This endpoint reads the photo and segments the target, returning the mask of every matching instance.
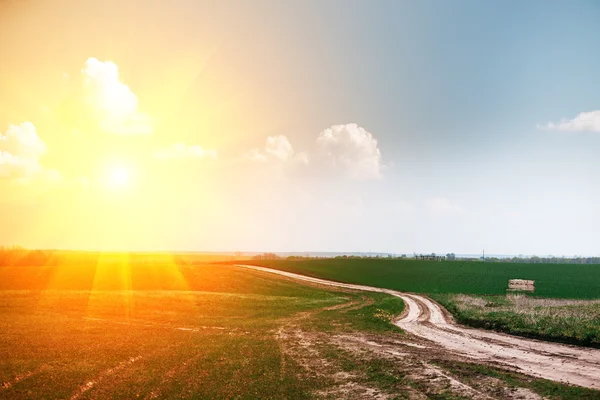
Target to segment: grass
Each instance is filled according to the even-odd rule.
[[[348,307],[351,308],[340,312],[337,310],[324,310],[311,319],[312,329],[324,332],[337,331],[339,326],[344,326],[346,330],[351,330],[367,332],[402,332],[402,330],[392,323],[394,318],[402,313],[404,305],[401,299],[381,293],[368,293],[360,295],[362,303],[359,308]]]
[[[359,382],[370,384],[389,393],[402,393],[403,385],[406,385],[407,381],[404,373],[396,369],[392,360],[381,358],[358,357],[354,354],[348,351],[333,346],[322,345],[320,349],[321,353],[331,362],[337,363],[344,372],[360,376]]]
[[[431,297],[449,309],[459,322],[472,326],[497,330],[513,334],[567,343],[596,347],[600,347],[600,300],[564,300],[535,298],[523,295],[493,296],[454,295],[438,294]]]
[[[388,296],[325,290],[233,267],[212,265],[184,266],[169,263],[155,265],[137,264],[115,258],[93,265],[25,267],[0,267],[0,398],[22,399],[39,398],[260,398],[286,399],[309,398],[314,389],[327,386],[327,382],[314,378],[299,378],[296,361],[283,353],[275,335],[278,327],[297,315],[327,313],[315,318],[314,326],[327,326],[327,319],[350,329],[368,331],[399,331],[381,315],[401,312],[402,301]],[[370,304],[366,309],[344,312],[323,310],[344,303],[361,300],[366,296]]]
[[[484,365],[455,361],[439,360],[434,363],[443,368],[460,377],[467,383],[476,387],[478,383],[485,377],[495,378],[507,383],[511,387],[516,388],[520,387],[529,389],[535,393],[547,399],[578,400],[593,400],[599,398],[599,391],[573,386],[566,386],[553,381],[542,379],[533,378],[516,373]]]
[[[320,259],[318,260],[268,260],[250,261],[254,264],[326,279],[420,293],[505,294],[509,279],[530,279],[536,281],[536,296],[549,298],[600,299],[600,265],[572,264],[547,264],[487,263],[468,261],[439,262],[433,261],[372,259]]]

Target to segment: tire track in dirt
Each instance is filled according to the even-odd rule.
[[[358,400],[363,399],[387,400],[395,397],[366,382],[360,380],[360,374],[351,373],[343,370],[337,361],[327,358],[320,347],[330,341],[331,337],[321,332],[312,332],[304,330],[301,326],[302,322],[323,311],[338,311],[342,313],[364,307],[372,304],[373,300],[364,296],[359,300],[351,300],[344,303],[297,313],[290,317],[282,320],[282,324],[274,333],[280,354],[280,363],[279,380],[285,380],[287,372],[304,376],[319,377],[326,380],[330,383],[326,388],[313,391],[312,395],[316,398],[333,399],[345,398]],[[301,368],[299,373],[295,367],[288,371],[288,359],[292,359]]]
[[[229,329],[225,327],[215,326],[205,326],[199,325],[192,327],[181,327],[168,325],[149,322],[141,321],[122,321],[103,318],[89,317],[82,318],[89,321],[94,321],[114,324],[135,326],[146,327],[156,327],[164,329],[177,330],[181,331],[202,332],[208,330],[225,330],[234,331],[234,329]]]
[[[70,398],[70,400],[75,400],[80,398],[84,394],[88,391],[96,386],[100,382],[107,377],[112,375],[140,360],[143,356],[138,356],[134,357],[131,357],[128,359],[121,362],[115,366],[105,370],[99,374],[94,378],[88,381],[84,384],[80,386],[77,390]]]
[[[312,396],[316,398],[333,399],[369,399],[387,400],[396,397],[367,382],[362,381],[360,373],[350,372],[343,370],[337,361],[327,357],[323,352],[321,346],[329,342],[330,336],[319,332],[311,332],[303,330],[297,322],[292,320],[278,329],[276,337],[281,353],[281,360],[280,379],[284,379],[287,367],[287,357],[293,360],[300,368],[301,373],[294,368],[295,373],[302,379],[306,377],[325,379],[329,384],[324,388],[312,391]],[[305,319],[303,315],[300,320]]]
[[[201,352],[197,352],[196,354],[188,358],[184,361],[175,365],[166,372],[161,378],[158,384],[151,389],[149,393],[144,398],[144,400],[150,400],[158,398],[165,398],[168,396],[165,392],[170,384],[180,381],[180,377],[187,371],[188,371],[194,367],[194,363],[201,359],[205,354]],[[194,380],[202,380],[208,373],[204,370],[200,371],[195,371],[194,376]],[[185,394],[181,394],[182,399]],[[188,395],[192,393],[184,393]]]
[[[385,293],[402,298],[407,308],[395,324],[407,332],[435,343],[449,352],[478,361],[494,363],[516,368],[522,373],[537,377],[594,389],[600,389],[600,350],[546,342],[538,340],[521,338],[509,335],[459,326],[445,309],[425,296],[400,292],[393,290],[353,284],[341,283],[263,267],[239,264],[236,266],[279,275],[294,279],[322,285],[365,291]]]
[[[38,374],[42,372],[48,368],[48,366],[47,365],[33,371],[29,371],[16,375],[12,380],[3,382],[0,386],[0,391],[3,390],[9,389],[16,384],[26,379]]]
[[[422,353],[406,342],[383,340],[375,336],[358,334],[354,332],[349,334],[335,335],[332,340],[339,348],[356,355],[360,360],[379,359],[385,359],[393,362],[395,370],[391,370],[393,375],[405,377],[410,383],[405,383],[404,387],[395,389],[413,399],[444,398],[468,398],[477,400],[506,399],[512,399],[511,395],[493,396],[493,392],[488,394],[472,385],[460,380],[449,372],[432,364],[426,355],[422,358]],[[492,386],[496,391],[507,387],[504,383],[499,382]],[[416,396],[411,392],[410,388],[416,390],[421,394]]]

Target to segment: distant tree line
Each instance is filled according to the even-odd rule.
[[[121,262],[124,255],[128,264],[146,265],[166,263],[183,264],[189,263],[183,255],[164,253],[109,253],[81,251],[39,250],[31,250],[18,246],[0,246],[0,266],[46,266],[69,265],[82,265],[97,264],[100,258],[107,262]]]
[[[0,247],[0,266],[15,266],[38,265],[48,265],[52,255],[52,252],[39,250],[30,250],[17,246],[12,246],[10,247]]]
[[[362,255],[339,255],[332,258],[335,259],[390,259],[419,260],[456,261],[467,261],[480,262],[482,261],[496,263],[541,263],[564,264],[600,264],[600,257],[582,257],[578,256],[572,257],[560,257],[550,256],[546,257],[532,256],[526,256],[504,257],[505,258],[494,257],[460,257],[453,253],[448,253],[444,256],[439,256],[434,253],[426,254],[420,254],[414,253],[410,256],[405,254],[395,255],[391,254],[385,255],[374,255],[370,254]],[[322,259],[330,258],[332,257],[314,256],[293,256],[283,257],[273,253],[264,253],[251,258],[255,260],[299,260]]]
[[[0,246],[0,266],[31,266],[77,264],[96,263],[100,256],[107,258],[111,256],[104,253],[92,252],[41,250],[30,250],[19,246],[5,247]],[[340,255],[332,258],[337,259],[390,259],[417,260],[458,261],[473,261],[491,263],[537,263],[566,264],[600,264],[600,257],[584,257],[580,256],[570,257],[559,257],[551,256],[543,257],[535,256],[495,257],[459,257],[452,253],[448,253],[444,256],[438,256],[434,253],[428,254],[421,254],[413,253],[412,257],[405,254],[398,255],[386,254]],[[169,262],[179,264],[196,264],[194,255],[162,253],[114,253],[114,257],[120,257],[119,254],[127,254],[129,263],[136,264],[152,264]],[[285,257],[280,256],[275,253],[263,253],[250,257],[254,260],[297,260],[326,259],[332,257],[318,256],[300,256],[296,255]],[[232,261],[243,255],[237,253],[235,257],[231,257]],[[198,262],[204,262],[201,258]]]
[[[522,256],[516,256],[514,257],[507,257],[503,258],[493,257],[486,257],[484,262],[494,262],[517,263],[540,263],[563,264],[600,264],[600,257],[583,257],[579,256],[571,257],[558,257],[552,256],[544,257],[532,256],[528,257]]]
[[[460,257],[453,253],[448,253],[444,256],[436,255],[436,253],[424,254],[413,253],[411,256],[405,254],[395,255],[391,254],[385,255],[375,255],[371,254],[361,255],[352,254],[346,255],[339,255],[334,257],[314,256],[293,256],[283,257],[273,253],[263,253],[252,257],[253,260],[288,260],[292,261],[297,260],[324,259],[330,258],[337,259],[386,259],[423,260],[450,261],[467,261],[507,263],[541,263],[564,264],[600,264],[600,257],[560,257],[550,256],[546,257],[530,256],[503,257],[505,258],[493,257]]]
[[[283,258],[274,253],[264,253],[262,254],[256,255],[251,258],[254,260],[278,260]]]

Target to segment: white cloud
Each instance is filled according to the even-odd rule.
[[[356,124],[336,125],[326,129],[317,136],[311,151],[307,152],[297,152],[287,137],[282,135],[268,137],[264,148],[251,150],[245,154],[244,158],[263,163],[273,163],[277,165],[286,165],[286,174],[308,174],[312,176],[320,175],[339,176],[352,179],[377,179],[382,178],[382,170],[381,153],[378,146],[378,142],[372,134]]]
[[[444,197],[439,197],[427,200],[427,206],[430,211],[436,214],[445,215],[460,215],[465,213],[466,211],[464,208],[457,204],[452,202],[448,199]]]
[[[264,150],[257,149],[253,149],[247,153],[246,152],[245,158],[259,162],[264,162],[275,161],[283,163],[290,162],[304,164],[308,164],[308,155],[302,152],[296,153],[292,145],[287,137],[283,135],[276,136],[271,136],[266,139]]]
[[[538,125],[538,129],[556,130],[561,131],[576,132],[581,131],[600,132],[600,110],[595,110],[597,111],[583,112],[572,119],[563,119],[559,122],[555,123],[553,122],[549,122],[545,125]]]
[[[155,158],[163,160],[184,159],[217,158],[217,150],[208,150],[199,145],[187,145],[183,143],[176,143],[171,147],[159,151],[155,154]]]
[[[349,177],[355,179],[377,179],[382,177],[382,172],[381,153],[376,139],[372,134],[356,124],[351,123],[343,125],[336,125],[324,130],[317,139],[317,144],[321,154],[334,168],[342,171]]]
[[[9,178],[25,178],[37,174],[42,173],[44,170],[39,161],[39,158],[46,153],[46,145],[37,135],[35,126],[30,122],[24,122],[18,125],[10,125],[8,129],[4,135],[0,133],[0,177]]]
[[[286,136],[282,135],[272,136],[267,138],[265,148],[266,153],[273,156],[277,159],[281,161],[287,161],[292,158],[294,154],[294,150],[291,144]]]
[[[91,108],[102,129],[109,133],[124,135],[150,134],[153,130],[150,119],[147,115],[138,111],[138,98],[127,85],[120,81],[118,66],[109,60],[104,62],[92,57],[87,60],[82,70],[84,95],[87,106]]]

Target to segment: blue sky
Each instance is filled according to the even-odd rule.
[[[212,160],[183,168],[145,165],[147,174],[179,195],[161,200],[177,211],[164,211],[155,223],[172,233],[150,238],[140,230],[154,229],[123,208],[114,220],[134,226],[127,236],[140,238],[123,243],[112,241],[108,225],[89,237],[83,228],[63,237],[15,235],[15,229],[0,230],[0,242],[19,242],[32,247],[121,248],[192,250],[441,252],[513,254],[600,255],[595,239],[600,235],[600,188],[597,182],[600,114],[579,115],[600,110],[600,3],[592,1],[454,1],[360,1],[146,2],[126,7],[110,1],[100,4],[74,2],[53,8],[6,2],[0,44],[10,48],[0,83],[0,133],[12,124],[31,121],[49,149],[42,161],[68,181],[85,177],[84,168],[60,155],[60,146],[75,146],[66,135],[63,121],[51,121],[39,110],[51,110],[62,73],[75,77],[88,57],[117,64],[121,77],[151,117],[172,107],[162,126],[154,129],[152,140],[111,143],[110,151],[139,153],[181,142],[214,150]],[[21,210],[25,205],[5,201],[3,212],[26,233],[36,221]],[[36,197],[36,210],[50,219],[51,194]],[[188,79],[172,99],[173,75]],[[103,205],[89,202],[80,206],[87,216]],[[343,126],[328,140],[320,139],[328,127]],[[210,202],[213,212],[199,210],[197,197]],[[25,95],[39,88],[38,103]],[[2,190],[16,192],[6,179]],[[177,185],[168,186],[171,177],[178,176]],[[161,210],[158,203],[147,210]]]

